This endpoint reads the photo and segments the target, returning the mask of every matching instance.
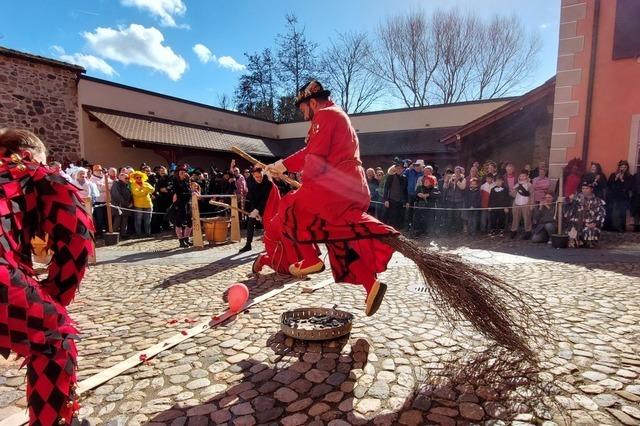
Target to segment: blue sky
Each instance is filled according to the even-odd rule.
[[[3,2],[3,13],[8,17],[0,28],[0,45],[49,57],[78,62],[86,67],[88,75],[212,105],[216,105],[220,94],[232,95],[240,75],[245,53],[273,47],[275,36],[283,31],[285,13],[294,12],[305,26],[308,36],[322,47],[338,32],[353,30],[372,31],[386,17],[418,8],[428,13],[435,9],[454,7],[475,12],[480,16],[488,18],[497,13],[518,15],[528,30],[538,32],[542,41],[541,62],[535,75],[527,84],[527,89],[539,85],[555,73],[560,5],[560,0],[328,0],[321,1],[265,0],[94,0],[81,2],[77,0],[21,0]]]

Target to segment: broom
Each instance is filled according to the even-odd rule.
[[[454,320],[466,320],[478,331],[486,337],[505,347],[517,352],[534,362],[537,358],[536,352],[531,348],[532,338],[545,331],[546,321],[540,319],[532,307],[539,304],[532,297],[501,280],[463,261],[456,256],[443,254],[424,249],[415,242],[398,233],[382,236],[372,236],[416,263],[426,283],[429,293],[440,312],[453,323]],[[234,146],[231,150],[254,164],[264,165]],[[298,181],[292,181],[299,186]]]

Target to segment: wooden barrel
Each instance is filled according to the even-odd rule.
[[[231,221],[225,217],[216,217],[212,218],[202,219],[204,226],[205,237],[208,242],[213,243],[225,243],[228,239],[229,229]]]
[[[45,239],[43,240],[37,237],[34,237],[31,242],[33,255],[33,261],[39,263],[48,264],[51,259],[52,255],[51,251],[47,249],[48,236],[45,236]]]

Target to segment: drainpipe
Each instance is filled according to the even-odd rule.
[[[600,0],[595,0],[594,7],[594,12],[591,47],[591,54],[589,68],[589,78],[585,112],[585,122],[583,134],[582,159],[586,167],[586,163],[589,150],[589,145],[591,121],[592,109],[593,91],[595,76],[596,60],[598,41],[599,19],[600,13]]]

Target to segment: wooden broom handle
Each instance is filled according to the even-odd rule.
[[[236,207],[234,207],[225,203],[216,201],[214,200],[210,200],[209,203],[211,205],[222,207],[229,209],[233,209],[245,215],[250,215],[250,213],[240,208]]]
[[[254,165],[265,169],[266,165],[242,150],[236,146],[231,147],[231,151],[237,154]],[[285,175],[278,177],[294,188],[298,189],[302,186],[299,182]]]

